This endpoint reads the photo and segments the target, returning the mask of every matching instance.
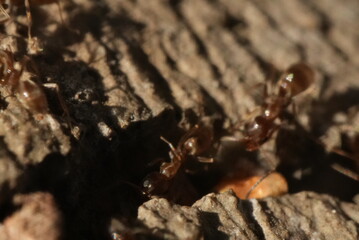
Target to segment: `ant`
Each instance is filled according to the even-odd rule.
[[[11,93],[17,93],[21,101],[25,104],[28,109],[34,112],[39,113],[48,113],[48,104],[46,96],[41,86],[37,83],[29,79],[24,80],[20,77],[22,77],[24,68],[28,71],[30,67],[29,64],[30,59],[26,57],[22,60],[21,64],[20,69],[16,68],[18,67],[14,59],[14,55],[11,51],[7,50],[0,49],[0,85],[8,87]]]
[[[15,61],[13,52],[9,50],[0,49],[0,85],[5,86],[9,89],[11,94],[17,93],[20,101],[24,104],[27,109],[34,113],[43,114],[48,113],[49,111],[48,103],[46,95],[41,85],[31,79],[38,76],[38,71],[36,67],[29,57],[25,56],[19,63]],[[69,112],[67,107],[63,99],[60,94],[60,90],[57,84],[51,83],[42,84],[49,88],[54,88],[56,91],[58,100],[61,107],[65,115],[69,118]],[[30,78],[24,79],[23,74],[24,70],[30,74]],[[68,119],[70,127],[71,125],[71,120]]]
[[[266,100],[261,107],[260,112],[254,119],[253,122],[245,123],[243,132],[244,136],[243,141],[248,151],[254,151],[260,148],[260,146],[270,139],[273,134],[279,127],[275,120],[282,118],[282,114],[291,103],[293,98],[304,91],[309,88],[314,81],[314,71],[307,65],[303,63],[299,63],[291,66],[288,69],[280,79],[277,84],[277,93],[266,98]]]
[[[251,152],[257,150],[266,142],[267,142],[280,126],[277,121],[283,119],[283,114],[288,106],[292,103],[293,98],[309,88],[314,81],[314,71],[307,65],[303,63],[298,63],[290,66],[280,78],[276,85],[276,92],[268,97],[267,88],[265,88],[265,100],[258,111],[255,112],[253,120],[243,123],[243,138],[237,142],[244,144],[244,149]],[[288,191],[288,187],[286,181],[283,176],[273,170],[269,171],[261,177],[256,174],[253,176],[243,177],[248,173],[249,169],[242,169],[238,172],[235,172],[233,176],[226,178],[219,183],[216,190],[223,191],[229,188],[235,189],[237,196],[247,199],[250,197],[262,197],[270,195],[281,194]],[[268,178],[265,182],[271,183],[260,184]],[[225,136],[222,140],[227,139]]]
[[[31,28],[33,23],[32,18],[30,6],[31,4],[36,5],[43,5],[47,4],[56,3],[58,6],[60,14],[61,21],[63,22],[63,20],[61,8],[59,0],[0,0],[0,23],[6,22],[11,18],[5,9],[9,6],[25,6],[26,10],[26,14],[28,23],[28,50],[30,54],[35,54],[42,51],[39,41],[37,38],[32,36]]]
[[[145,194],[150,196],[153,195],[165,193],[168,189],[171,183],[171,181],[177,174],[182,166],[187,159],[192,157],[196,159],[200,162],[208,163],[213,162],[213,158],[209,158],[200,156],[200,155],[208,150],[211,146],[213,139],[213,133],[211,128],[201,125],[197,125],[192,128],[184,135],[181,138],[178,143],[176,149],[171,143],[161,136],[161,140],[168,144],[170,148],[169,156],[171,160],[170,162],[164,162],[160,167],[160,171],[151,173],[146,177],[143,183],[143,190]]]

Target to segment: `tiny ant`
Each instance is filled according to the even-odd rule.
[[[256,116],[253,121],[244,124],[244,137],[243,141],[246,147],[246,150],[251,151],[257,150],[262,144],[266,142],[279,127],[275,122],[292,102],[293,97],[308,89],[310,85],[314,82],[314,71],[307,65],[303,63],[299,63],[291,66],[288,69],[277,83],[277,92],[275,95],[269,96],[261,107],[260,114]]]
[[[0,0],[0,22],[2,23],[7,21],[11,18],[10,17],[6,10],[7,6],[25,6],[26,10],[26,14],[28,23],[28,50],[30,54],[35,54],[42,51],[42,49],[39,42],[37,38],[32,36],[31,28],[33,23],[32,18],[30,6],[30,4],[37,5],[42,5],[54,3],[57,3],[59,9],[61,21],[63,22],[63,20],[61,8],[59,0]]]
[[[149,195],[161,194],[167,191],[171,182],[171,179],[173,179],[188,158],[192,157],[196,159],[200,162],[213,162],[213,158],[201,157],[200,155],[207,151],[211,146],[213,138],[213,133],[211,128],[197,124],[192,128],[180,139],[176,148],[168,141],[165,138],[161,137],[161,140],[168,144],[170,148],[169,156],[171,160],[170,162],[164,162],[160,167],[160,171],[151,173],[146,177],[143,183],[144,192]]]
[[[39,113],[44,113],[48,112],[48,104],[47,99],[43,90],[41,86],[35,82],[29,79],[25,80],[21,78],[23,73],[24,67],[27,69],[29,68],[29,58],[24,58],[21,64],[20,69],[17,69],[17,65],[15,62],[14,57],[12,52],[8,50],[0,50],[0,85],[7,86],[11,93],[17,93],[21,101],[25,104],[28,109],[34,112]]]
[[[314,81],[314,71],[307,65],[303,63],[299,63],[290,66],[277,82],[275,94],[266,97],[264,102],[261,106],[257,115],[255,115],[252,121],[245,122],[243,126],[243,138],[239,142],[244,144],[246,151],[254,151],[259,149],[265,142],[269,140],[274,133],[279,127],[277,120],[281,120],[283,113],[292,102],[293,98],[310,87]],[[249,174],[243,168],[240,172],[235,172],[233,176],[223,179],[216,188],[219,192],[231,188],[235,191],[238,197],[245,198],[251,197],[260,198],[265,196],[282,194],[288,191],[287,183],[284,177],[278,173],[271,171],[261,177],[256,174],[243,177]]]
[[[5,86],[9,88],[11,94],[17,93],[20,101],[24,104],[27,109],[34,113],[43,114],[48,113],[49,111],[48,103],[46,95],[41,85],[30,78],[38,77],[38,71],[36,67],[29,57],[25,56],[20,62],[15,62],[14,58],[14,54],[9,50],[0,49],[0,85]],[[56,83],[46,83],[41,84],[46,87],[55,89],[60,106],[64,113],[68,119],[69,126],[71,126],[71,121],[69,112],[67,107],[60,93],[60,89]],[[24,79],[23,74],[24,68],[29,75],[29,78]]]

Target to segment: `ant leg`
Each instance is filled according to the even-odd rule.
[[[62,109],[66,117],[70,128],[72,128],[72,126],[71,122],[73,122],[70,116],[70,114],[66,104],[62,96],[61,97],[61,92],[58,84],[56,83],[44,83],[43,86],[47,88],[50,88],[55,89],[56,95]]]
[[[37,53],[42,51],[43,50],[40,46],[40,44],[37,38],[36,37],[32,37],[32,25],[33,21],[32,20],[32,16],[31,11],[30,4],[29,0],[24,0],[25,2],[26,13],[28,21],[28,50],[29,54],[37,54]]]
[[[341,164],[333,163],[335,164],[331,164],[330,167],[340,173],[354,180],[359,181],[359,174],[358,174],[353,171],[352,171],[349,169],[340,165]]]
[[[247,193],[245,197],[245,199],[249,199],[250,194],[251,194],[256,187],[266,178],[275,171],[273,170],[271,170],[269,171],[258,180],[250,189]]]
[[[10,18],[9,14],[8,14],[2,5],[0,3],[0,23],[3,23],[9,20]]]
[[[172,144],[171,142],[170,142],[162,136],[160,136],[160,139],[166,143],[167,145],[168,143],[168,145],[173,152],[177,151],[176,150]]]
[[[311,140],[317,144],[321,146],[329,153],[333,153],[346,158],[354,162],[358,162],[358,158],[340,149],[336,148],[329,148],[320,140],[316,138],[310,133],[309,133],[294,117],[293,122],[297,128],[304,132],[307,137]],[[359,181],[359,174],[352,171],[347,168],[335,163],[330,165],[331,168],[340,173],[345,175],[350,178],[355,179],[353,180]]]
[[[164,159],[159,157],[160,158],[156,158],[150,161],[150,162],[146,164],[146,166],[151,167],[155,166],[157,164],[165,162],[164,161]]]
[[[172,143],[171,143],[166,139],[162,136],[160,136],[160,139],[166,143],[167,143],[171,150],[170,153],[173,155],[173,159],[171,156],[172,161],[174,161],[174,159],[179,159],[177,160],[181,159],[181,156],[178,155],[177,152]]]
[[[291,106],[292,104],[292,108],[293,116],[296,117],[297,117],[297,107],[294,101],[292,101]]]
[[[269,95],[269,92],[268,87],[269,89],[268,84],[270,83],[266,82],[265,83],[263,89],[263,99],[267,99]]]
[[[28,21],[28,38],[29,42],[31,38],[32,40],[32,35],[31,31],[32,25],[32,18],[30,6],[29,0],[25,0],[26,13]]]
[[[197,157],[197,160],[202,163],[213,163],[214,161],[214,159],[213,158],[201,157]]]

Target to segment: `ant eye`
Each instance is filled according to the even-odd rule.
[[[152,184],[150,179],[145,179],[143,183],[143,187],[149,192],[151,192],[153,189],[153,184]]]

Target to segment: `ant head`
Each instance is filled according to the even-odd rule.
[[[146,176],[146,177],[143,182],[143,185],[142,190],[145,194],[149,196],[156,195],[160,195],[164,193],[168,190],[170,183],[168,178],[162,174],[157,172],[153,172]]]
[[[206,127],[201,127],[197,129],[197,131],[192,136],[185,141],[184,142],[182,146],[183,147],[183,151],[192,156],[197,156],[209,149],[211,145],[213,138],[213,134],[211,129]]]
[[[292,65],[286,72],[282,79],[280,80],[279,85],[280,89],[280,93],[288,94],[292,97],[293,97],[306,90],[314,81],[314,71],[307,65],[303,63],[297,63],[299,64]]]

